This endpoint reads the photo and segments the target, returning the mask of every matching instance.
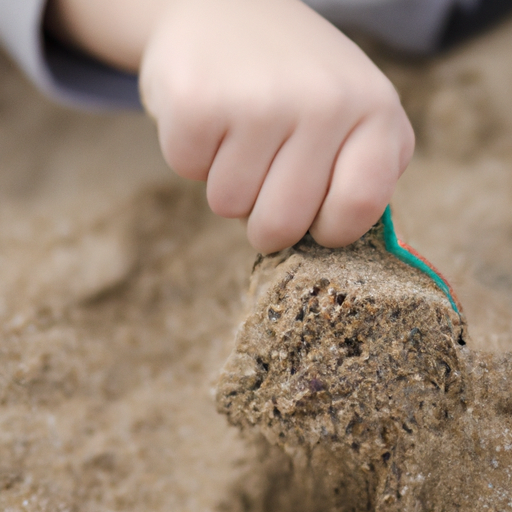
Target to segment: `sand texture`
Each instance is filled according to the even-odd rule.
[[[443,291],[425,274],[399,261],[385,249],[382,224],[376,226],[358,242],[340,251],[321,248],[308,237],[294,247],[258,260],[251,279],[251,312],[237,333],[236,344],[220,378],[217,397],[219,409],[251,439],[264,438],[289,456],[295,475],[295,483],[303,494],[303,509],[330,512],[445,510],[505,510],[512,499],[509,470],[512,465],[512,427],[510,387],[512,376],[512,356],[471,351],[464,316],[452,305]]]
[[[0,511],[23,512],[175,511],[180,512],[319,512],[320,504],[310,502],[310,481],[291,464],[289,455],[266,441],[246,441],[215,408],[215,386],[220,372],[235,344],[235,333],[251,306],[246,297],[255,253],[248,247],[241,224],[213,217],[205,202],[203,185],[177,179],[166,168],[158,151],[154,126],[141,113],[83,114],[52,105],[35,91],[4,56],[0,61]],[[416,128],[419,149],[394,198],[395,223],[403,238],[440,268],[453,285],[463,305],[469,326],[468,353],[489,352],[481,379],[490,379],[496,360],[503,368],[512,347],[512,61],[512,26],[511,22],[453,53],[430,61],[410,62],[371,53],[395,83]],[[474,491],[492,483],[511,492],[502,479],[510,445],[495,439],[495,456],[482,444],[477,460],[450,448],[442,471],[463,460],[469,465],[488,456]],[[489,388],[487,418],[474,414],[489,427],[498,415],[509,422],[510,402],[494,407],[497,390]],[[448,356],[463,377],[466,362],[457,345],[449,344]],[[379,474],[386,474],[384,450],[379,456]],[[493,463],[502,477],[491,480]],[[494,510],[507,510],[504,500]]]

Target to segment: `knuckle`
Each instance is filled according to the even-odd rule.
[[[287,100],[286,95],[281,92],[279,88],[272,85],[263,83],[244,88],[233,93],[230,100],[238,117],[249,120],[253,125],[260,126],[267,126],[277,121],[287,117]]]
[[[321,97],[321,106],[325,109],[330,111],[334,110],[338,110],[338,111],[346,109],[349,102],[349,92],[345,87],[335,81],[331,80],[323,86]]]
[[[203,165],[201,157],[196,151],[189,149],[189,145],[182,142],[182,139],[172,135],[166,135],[166,130],[162,130],[159,136],[160,140],[161,151],[165,161],[171,170],[179,176],[188,179],[199,181],[205,181],[208,174],[208,169]],[[194,153],[195,158],[192,157],[192,153]]]
[[[349,92],[343,85],[332,79],[324,78],[316,88],[308,94],[310,100],[308,116],[311,121],[316,121],[323,124],[328,123],[337,123],[341,117],[345,114],[350,107]]]
[[[216,88],[213,81],[208,79],[199,71],[194,66],[183,64],[166,75],[166,80],[160,85],[161,93],[165,98],[169,110],[176,119],[183,123],[192,125],[201,123],[212,118],[212,115],[220,110],[223,106],[219,100],[220,96],[216,92]]]
[[[400,166],[401,170],[404,170],[406,166],[407,166],[413,155],[415,147],[415,135],[414,130],[407,116],[405,116],[405,122],[402,149],[400,157]]]
[[[398,92],[390,81],[386,77],[382,80],[379,80],[374,89],[374,93],[373,95],[375,107],[382,111],[386,111],[394,115],[398,111],[402,112],[403,110]]]
[[[212,113],[217,109],[212,95],[202,87],[192,83],[178,83],[172,85],[169,89],[170,109],[176,121],[182,123],[190,130],[199,128],[212,117]]]
[[[207,167],[208,153],[211,149],[212,140],[220,135],[218,124],[215,122],[213,101],[206,95],[202,95],[194,88],[181,85],[172,85],[170,89],[168,103],[159,112],[158,124],[159,140],[162,153],[166,162],[173,171],[180,176],[185,178],[203,181],[207,178],[209,163]]]
[[[271,97],[270,94],[265,94],[261,92],[253,91],[255,92],[247,91],[248,92],[238,94],[238,96],[235,101],[237,108],[241,114],[249,118],[254,121],[265,121],[273,116],[273,110],[277,107],[277,103],[276,99]]]

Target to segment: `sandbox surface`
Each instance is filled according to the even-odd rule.
[[[255,512],[292,510],[293,497],[273,499],[279,481],[252,450],[215,410],[213,389],[219,372],[232,347],[234,334],[243,312],[243,301],[254,256],[240,223],[217,218],[207,210],[203,184],[189,183],[171,175],[160,157],[153,124],[139,113],[86,114],[57,107],[41,97],[4,56],[0,61],[0,511],[106,511]],[[417,131],[418,151],[394,198],[396,225],[404,238],[427,257],[450,279],[466,311],[473,349],[512,352],[512,212],[512,26],[511,22],[468,45],[435,60],[412,62],[374,55],[396,85]]]

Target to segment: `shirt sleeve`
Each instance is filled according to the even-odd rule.
[[[137,76],[118,71],[80,53],[73,51],[45,36],[43,29],[43,19],[46,0],[0,0],[0,42],[31,80],[46,94],[57,101],[71,106],[87,108],[141,108]]]
[[[342,29],[351,29],[368,33],[389,46],[404,51],[419,55],[428,54],[436,50],[449,13],[455,4],[467,4],[475,0],[303,0],[310,6]]]

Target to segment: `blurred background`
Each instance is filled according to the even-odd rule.
[[[41,97],[6,57],[0,54],[0,507],[4,511],[154,511],[283,512],[301,509],[268,468],[286,464],[275,455],[245,444],[215,411],[213,393],[216,377],[232,346],[237,325],[243,317],[243,302],[254,254],[239,223],[216,218],[207,210],[203,184],[189,183],[172,175],[160,157],[154,125],[141,113],[94,114],[66,110]],[[415,158],[400,183],[394,202],[395,220],[401,237],[432,261],[451,282],[467,314],[473,350],[512,351],[512,29],[510,22],[466,45],[438,58],[411,62],[381,53],[368,43],[361,43],[396,85],[419,139]]]

